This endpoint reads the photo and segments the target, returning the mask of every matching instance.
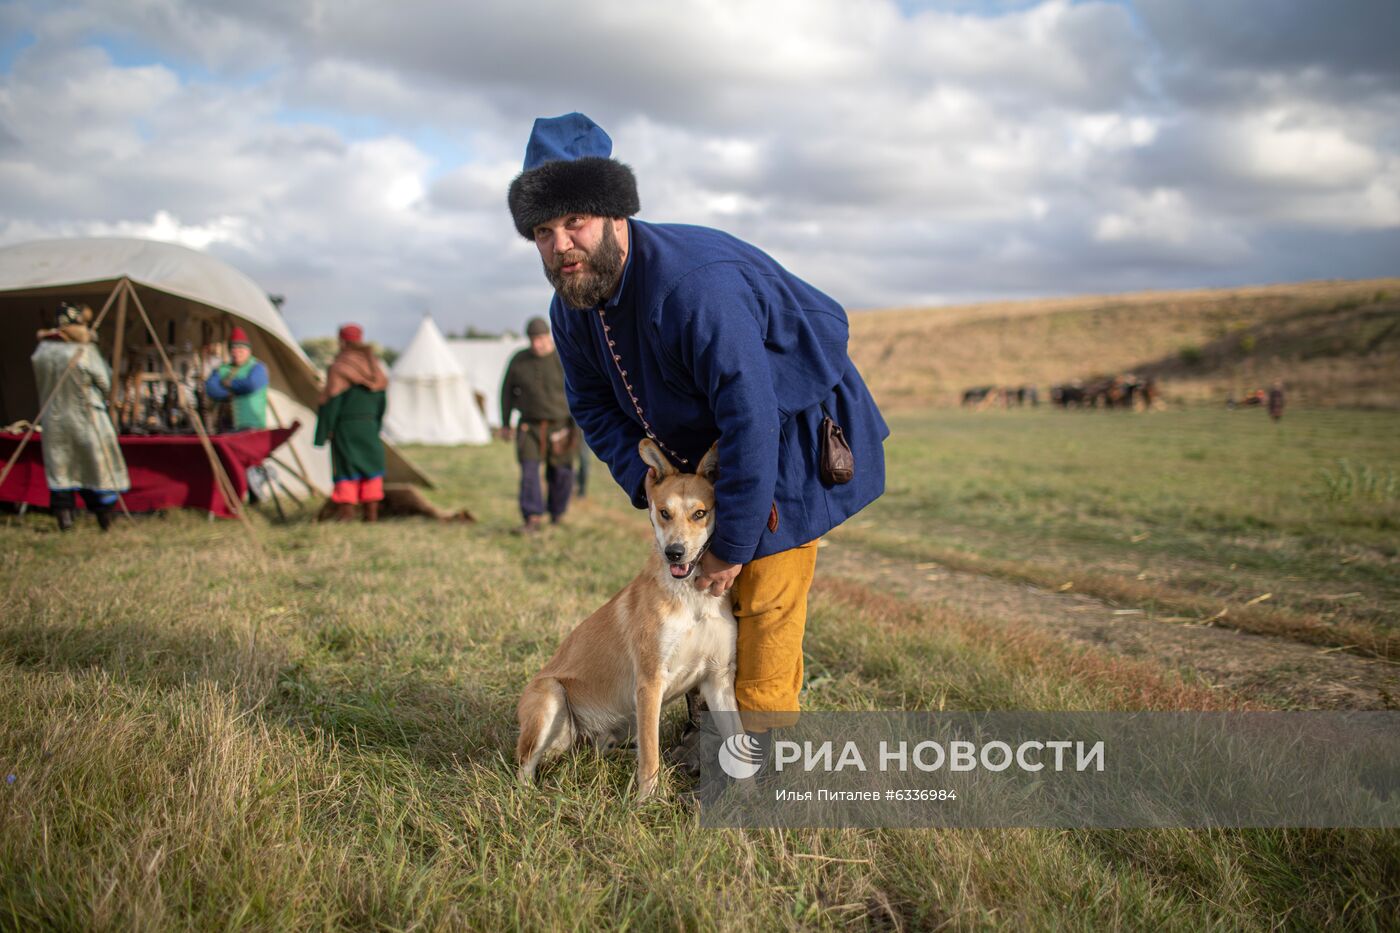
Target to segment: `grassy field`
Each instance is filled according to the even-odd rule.
[[[479,525],[258,523],[259,553],[236,524],[184,513],[60,537],[43,515],[0,525],[0,552],[8,570],[0,603],[0,777],[0,868],[0,925],[9,928],[500,928],[504,927],[869,928],[1396,928],[1400,908],[1400,831],[707,831],[673,798],[634,807],[629,798],[630,758],[577,754],[548,769],[538,791],[515,787],[509,762],[517,694],[568,629],[633,575],[648,545],[644,522],[600,474],[568,526],[531,541],[511,536],[513,468],[506,445],[409,453],[438,479],[437,502],[473,508]],[[1097,577],[1162,589],[1154,599],[1234,606],[1267,590],[1292,618],[1314,613],[1312,598],[1349,592],[1319,624],[1355,626],[1383,645],[1396,614],[1395,503],[1382,476],[1397,463],[1396,416],[1293,412],[1277,428],[1255,413],[1072,414],[915,413],[894,418],[888,498],[833,537],[831,547],[960,562],[993,573],[1090,585]],[[809,626],[807,705],[822,709],[1220,709],[1266,707],[1260,699],[1211,689],[1149,661],[1110,657],[998,620],[919,604],[830,574],[815,589]]]
[[[1260,410],[1188,409],[1153,413],[1050,411],[1043,409],[972,413],[945,410],[899,415],[891,422],[897,441],[888,448],[890,478],[886,496],[833,537],[880,551],[1051,586],[1062,586],[1164,614],[1201,621],[1219,614],[1222,624],[1400,659],[1400,414],[1303,409],[1273,424]]]
[[[904,409],[956,405],[962,391],[970,386],[1037,384],[1046,398],[1051,384],[1129,371],[1156,380],[1170,402],[1220,402],[1282,379],[1294,401],[1308,406],[1400,409],[1400,385],[1393,376],[1400,368],[1400,278],[1359,281],[1328,281],[1227,289],[1092,296],[934,308],[871,311],[851,316],[851,352],[884,407]]]

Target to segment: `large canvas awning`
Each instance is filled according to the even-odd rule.
[[[301,421],[302,427],[291,440],[313,481],[326,490],[331,486],[329,452],[311,445],[321,377],[298,344],[276,307],[257,284],[233,267],[206,254],[179,245],[128,238],[87,238],[37,241],[0,248],[0,425],[34,417],[40,404],[28,358],[33,349],[35,330],[51,326],[57,300],[80,301],[99,308],[123,278],[131,281],[169,350],[225,338],[232,325],[241,325],[250,335],[254,355],[266,364],[270,379],[270,396],[281,422]],[[386,445],[388,480],[431,485],[427,477],[390,445]],[[124,347],[135,350],[150,343],[144,323],[133,314],[126,321]],[[113,350],[116,324],[110,314],[99,333],[99,346],[108,360]]]

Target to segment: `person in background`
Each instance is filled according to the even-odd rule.
[[[576,474],[577,479],[576,486],[576,494],[579,499],[587,499],[587,490],[590,467],[591,452],[585,443],[580,443]]]
[[[519,426],[514,432],[517,456],[521,472],[518,503],[524,520],[519,533],[531,534],[540,530],[546,507],[553,525],[560,523],[569,505],[574,483],[574,465],[578,453],[577,434],[565,394],[563,370],[547,322],[536,316],[527,323],[526,331],[531,346],[518,352],[508,364],[501,390],[501,439],[510,441],[512,412],[520,412]],[[542,462],[545,466],[547,500],[541,496],[540,469]]]
[[[71,531],[75,518],[75,493],[80,494],[87,508],[94,513],[103,532],[109,529],[118,494],[130,488],[128,471],[107,411],[106,398],[111,386],[111,372],[95,346],[90,307],[60,303],[55,328],[37,332],[38,345],[31,357],[40,399],[49,404],[41,420],[43,456],[52,512],[61,531]]]
[[[236,431],[264,429],[266,425],[267,391],[269,382],[267,367],[252,355],[250,339],[241,326],[234,326],[230,334],[229,347],[231,362],[218,366],[210,373],[205,385],[207,395],[217,402],[232,401],[232,429]]]
[[[1279,381],[1275,381],[1267,392],[1267,410],[1271,419],[1276,422],[1280,420],[1284,412],[1285,402],[1284,385]]]
[[[362,327],[348,323],[339,329],[340,350],[327,371],[327,381],[320,398],[314,442],[318,447],[331,442],[333,485],[332,501],[336,504],[336,521],[353,520],[356,505],[361,505],[363,518],[366,522],[377,522],[379,506],[384,497],[385,452],[380,433],[386,402],[387,375],[370,346],[364,343]]]

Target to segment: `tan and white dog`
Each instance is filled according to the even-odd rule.
[[[736,623],[728,594],[715,598],[696,589],[692,580],[713,533],[717,448],[711,447],[693,474],[680,473],[650,439],[639,444],[639,453],[650,469],[645,484],[657,547],[639,576],[568,634],[551,660],[526,688],[517,709],[520,731],[516,754],[519,780],[530,784],[540,763],[583,741],[608,749],[635,737],[638,745],[637,793],[640,800],[656,792],[660,770],[659,728],[662,706],[698,686],[725,740],[742,730],[734,694]]]

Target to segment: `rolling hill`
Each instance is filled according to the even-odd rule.
[[[1331,281],[1210,290],[1135,293],[942,307],[860,311],[851,315],[851,353],[881,404],[892,409],[956,404],[964,388],[980,385],[1037,385],[1044,400],[1051,384],[1128,372],[1157,379],[1170,403],[1217,403],[1281,379],[1288,390],[1290,405],[1400,409],[1400,278],[1351,281]]]

